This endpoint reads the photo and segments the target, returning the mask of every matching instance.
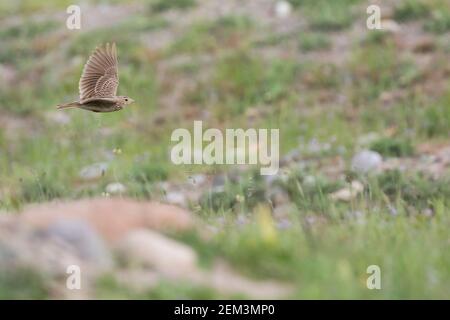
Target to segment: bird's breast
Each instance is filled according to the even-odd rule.
[[[97,100],[94,100],[81,104],[81,108],[95,112],[112,112],[117,111],[122,109],[122,106],[119,105],[115,102],[111,101],[99,100],[101,99]]]

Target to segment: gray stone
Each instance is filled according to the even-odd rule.
[[[202,174],[196,174],[188,177],[189,183],[194,186],[198,186],[203,185],[206,181],[207,180],[206,175]]]
[[[389,214],[393,216],[397,216],[398,214],[398,210],[393,206],[389,204],[387,207],[388,209]]]
[[[279,179],[278,176],[279,175],[264,175],[263,178],[265,183],[267,187],[271,187],[274,183],[276,181]]]
[[[103,176],[108,168],[108,163],[104,162],[98,162],[100,163],[95,163],[86,167],[82,168],[79,174],[79,177],[84,180],[94,180],[99,178]]]
[[[315,176],[311,175],[306,175],[303,181],[303,182],[305,185],[306,186],[311,187],[315,185],[316,185],[317,181],[317,178]]]
[[[277,221],[276,225],[278,229],[283,230],[288,229],[292,227],[292,222],[288,219],[282,219],[278,221]]]
[[[176,191],[175,190],[171,191],[168,191],[166,194],[165,199],[168,203],[181,206],[186,206],[187,202],[187,199],[184,193],[180,191]]]
[[[141,230],[136,230],[127,235],[117,246],[118,253],[124,258],[131,263],[136,262],[146,267],[152,268],[156,271],[170,277],[176,277],[185,276],[190,273],[197,271],[197,256],[194,250],[190,247],[180,242],[176,241],[156,232],[149,230],[143,229]]]
[[[219,188],[224,187],[226,182],[226,179],[225,175],[217,175],[213,177],[212,182],[212,187],[214,188],[218,187]]]
[[[367,173],[379,170],[381,167],[383,160],[381,155],[377,152],[369,150],[363,150],[355,155],[352,159],[351,165],[352,169],[358,172],[363,173]]]
[[[94,231],[90,230],[88,226],[72,221],[66,221],[55,224],[48,228],[31,228],[22,224],[17,223],[11,227],[0,226],[1,230],[0,241],[0,269],[5,270],[11,270],[23,267],[29,268],[48,275],[53,278],[66,275],[67,268],[72,265],[78,265],[83,271],[83,275],[88,277],[97,275],[98,273],[109,269],[112,265],[112,261],[108,251],[102,244],[101,240]]]
[[[318,139],[312,138],[306,146],[304,146],[304,147],[306,151],[312,154],[319,154],[323,152],[329,151],[331,148],[331,144],[329,143],[322,143],[317,140]]]
[[[0,83],[1,85],[6,87],[11,85],[16,81],[17,77],[17,72],[15,68],[9,65],[0,64]]]
[[[84,260],[94,264],[99,267],[109,267],[112,263],[111,257],[107,248],[104,242],[91,226],[82,220],[70,219],[61,219],[50,225],[44,232],[45,235],[51,238],[59,239],[70,245],[78,256]]]
[[[299,161],[301,158],[301,153],[299,149],[294,149],[290,151],[281,158],[280,164],[283,166],[285,166],[293,162]]]

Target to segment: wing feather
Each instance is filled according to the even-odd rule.
[[[116,96],[117,90],[119,83],[117,53],[115,43],[111,45],[108,42],[105,47],[97,47],[95,51],[90,56],[83,69],[79,84],[80,102],[82,103],[86,100],[92,98],[100,98]]]

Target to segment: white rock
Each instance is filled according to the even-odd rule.
[[[358,181],[354,180],[349,187],[339,190],[331,194],[331,198],[334,200],[349,201],[353,199],[360,193],[364,190],[364,188],[363,184]]]
[[[317,154],[328,151],[331,149],[331,144],[327,142],[323,143],[319,142],[317,139],[313,138],[305,145],[303,147],[306,152],[313,154]]]
[[[152,268],[156,271],[170,277],[185,277],[190,273],[197,272],[197,256],[195,252],[191,247],[153,231],[145,229],[130,232],[118,245],[118,250],[121,255],[129,260],[137,262]]]
[[[287,1],[281,0],[283,1],[277,1],[275,5],[275,13],[278,18],[285,18],[289,16],[291,14],[292,8],[291,4]]]
[[[181,206],[185,206],[187,201],[185,194],[179,191],[171,191],[167,192],[165,199],[169,204],[173,204]]]
[[[126,191],[126,187],[122,184],[118,182],[114,182],[116,183],[111,183],[106,186],[106,192],[112,194],[118,194],[123,193]]]
[[[393,33],[398,33],[401,29],[400,25],[395,21],[393,20],[382,20],[382,30]]]
[[[374,132],[370,132],[368,133],[363,135],[359,137],[358,136],[357,143],[362,146],[366,146],[369,145],[381,137],[380,136],[378,133]]]
[[[203,185],[206,181],[207,180],[205,175],[203,174],[196,174],[188,177],[189,183],[195,186]]]
[[[85,167],[80,170],[79,176],[81,179],[88,180],[94,180],[99,178],[103,176],[105,173],[108,167],[108,163],[103,162],[99,162]]]
[[[366,173],[380,169],[383,161],[382,157],[379,153],[369,150],[365,150],[356,154],[352,159],[351,165],[352,169],[358,172],[362,173]]]

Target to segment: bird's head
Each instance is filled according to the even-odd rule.
[[[127,96],[118,96],[118,98],[120,102],[120,104],[124,106],[124,105],[128,105],[134,102],[134,100]]]

